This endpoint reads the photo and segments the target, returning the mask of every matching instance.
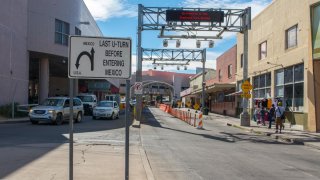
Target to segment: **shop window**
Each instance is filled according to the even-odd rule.
[[[254,84],[253,88],[254,88],[253,92],[254,98],[270,98],[271,96],[271,73],[267,73],[265,74],[261,74],[263,75],[256,76],[252,79],[254,79]]]
[[[291,111],[303,111],[304,99],[303,101],[304,87],[303,79],[304,81],[304,75],[303,71],[304,67],[303,63],[298,65],[292,66],[282,69],[278,70],[275,74],[276,78],[275,85],[276,83],[275,90],[275,96],[283,99],[285,103],[283,104]]]
[[[75,35],[79,35],[80,37],[81,33],[81,30],[79,28],[75,27]]]
[[[297,25],[293,26],[286,30],[286,35],[285,33],[286,41],[286,49],[292,48],[297,46]]]

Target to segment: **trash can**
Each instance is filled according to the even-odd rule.
[[[203,110],[203,115],[208,115],[209,111],[209,109],[205,107]]]

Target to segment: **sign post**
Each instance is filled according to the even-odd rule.
[[[129,119],[129,106],[130,82],[129,78],[131,77],[131,51],[132,47],[130,38],[120,38],[98,37],[74,36],[70,36],[69,41],[69,51],[68,72],[68,76],[70,80],[70,118],[69,149],[69,180],[73,180],[73,108],[73,79],[77,78],[96,79],[116,78],[117,79],[126,79],[127,88],[126,89],[126,110],[125,125],[126,123],[125,132],[126,135],[125,140],[125,180],[129,179]]]

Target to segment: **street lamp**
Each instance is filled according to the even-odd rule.
[[[214,41],[212,40],[210,40],[208,44],[209,44],[209,48],[213,48],[214,46]]]
[[[163,41],[163,47],[167,47],[168,45],[168,41],[169,40],[165,39]]]
[[[177,39],[176,42],[176,48],[179,48],[181,44],[181,40],[179,39]]]
[[[199,48],[200,48],[201,44],[201,42],[202,41],[198,40],[196,42],[196,47]]]

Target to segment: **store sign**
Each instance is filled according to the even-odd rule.
[[[176,10],[166,10],[166,21],[178,21],[185,22],[183,21],[193,22],[215,22],[220,23],[224,22],[224,12],[222,11],[194,11]]]
[[[68,74],[69,78],[87,78],[91,79],[120,78],[127,79],[131,77],[131,39],[121,38],[92,37],[78,36],[71,36],[69,40],[70,40],[68,68]]]

